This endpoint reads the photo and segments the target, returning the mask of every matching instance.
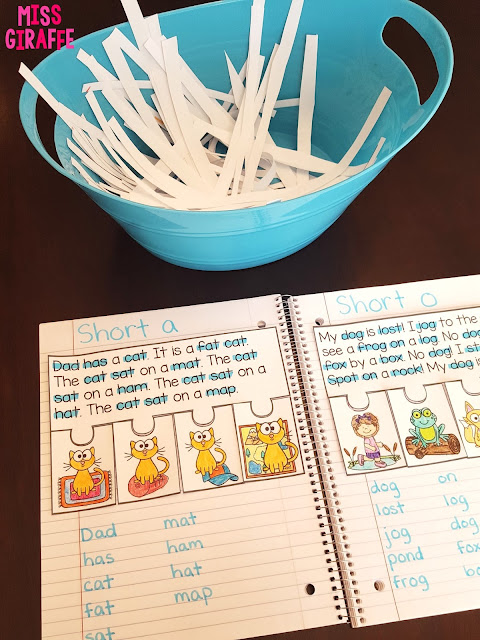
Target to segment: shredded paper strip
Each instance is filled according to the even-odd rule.
[[[274,46],[267,59],[261,55],[265,0],[253,0],[247,60],[240,71],[236,70],[227,52],[219,64],[226,64],[231,86],[229,93],[206,87],[179,54],[177,37],[163,37],[158,15],[144,18],[136,0],[121,0],[136,41],[136,46],[117,28],[102,43],[116,75],[105,68],[91,55],[80,48],[76,57],[92,72],[92,81],[80,88],[97,121],[96,125],[61,104],[22,62],[19,71],[71,130],[72,140],[67,139],[72,165],[89,185],[129,201],[168,209],[225,211],[265,205],[314,193],[354,176],[374,164],[386,138],[380,138],[368,163],[357,165],[352,164],[378,121],[392,93],[385,86],[355,140],[338,163],[323,159],[312,154],[312,133],[316,99],[319,38],[316,34],[306,35],[300,95],[279,99],[286,70],[297,36],[304,0],[292,0],[280,42]],[[297,149],[284,148],[275,144],[272,124],[279,109],[296,109],[298,113]],[[117,115],[106,119],[97,94],[109,103]],[[149,80],[136,80],[130,66],[132,60],[147,76]],[[148,154],[138,148],[129,136],[131,131],[152,151]]]

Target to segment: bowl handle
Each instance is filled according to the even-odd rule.
[[[443,99],[449,87],[453,70],[453,48],[448,33],[440,22],[431,14],[423,8],[408,0],[401,0],[398,2],[394,2],[389,10],[390,15],[388,19],[395,17],[402,18],[414,28],[424,40],[430,49],[435,61],[439,78],[435,89],[422,106],[427,112],[433,114]]]
[[[38,132],[36,120],[36,107],[38,94],[34,88],[27,82],[25,82],[21,92],[19,104],[19,111],[22,124],[29,139],[37,150],[52,167],[65,176],[76,181],[76,177],[65,170],[65,168],[52,158],[45,148],[42,142]]]

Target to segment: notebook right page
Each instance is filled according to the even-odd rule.
[[[479,608],[480,604],[480,501],[476,487],[480,472],[480,275],[449,279],[302,296],[292,299],[298,322],[304,327],[303,343],[311,403],[310,417],[332,470],[329,487],[335,492],[337,517],[342,524],[349,557],[344,569],[349,588],[352,625],[362,626]]]

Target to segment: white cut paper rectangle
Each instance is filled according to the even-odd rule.
[[[311,154],[312,138],[312,129],[315,104],[316,82],[318,50],[318,36],[307,35],[306,40],[299,108],[297,142],[297,150],[303,153]],[[299,185],[307,184],[309,180],[309,172],[304,170],[297,170],[297,180]]]

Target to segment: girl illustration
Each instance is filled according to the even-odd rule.
[[[383,468],[387,466],[386,462],[381,460],[380,447],[385,446],[380,442],[376,442],[375,437],[379,430],[379,422],[377,417],[371,413],[352,416],[352,428],[357,436],[364,438],[365,456],[369,459],[374,461],[374,465],[379,468]],[[363,467],[364,459],[363,455],[358,455],[358,464]]]

